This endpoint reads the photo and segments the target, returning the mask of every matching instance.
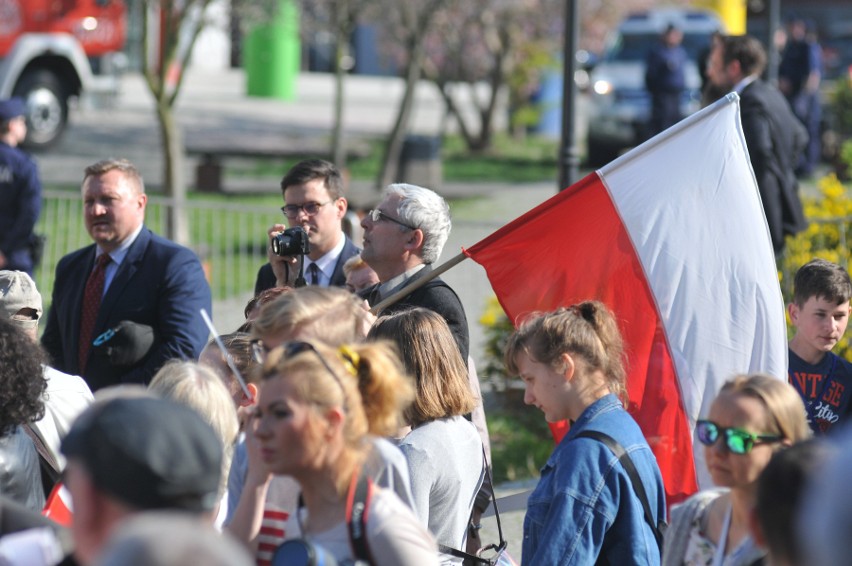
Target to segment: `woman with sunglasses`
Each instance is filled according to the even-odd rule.
[[[270,351],[263,365],[258,403],[249,435],[249,443],[256,442],[263,461],[272,474],[291,476],[298,482],[304,507],[297,512],[302,537],[333,555],[338,562],[355,558],[349,529],[358,521],[346,516],[358,482],[368,481],[372,492],[365,515],[368,562],[375,566],[438,564],[435,541],[410,510],[394,493],[367,480],[366,464],[371,447],[370,434],[388,435],[399,426],[401,410],[411,400],[411,385],[388,346],[378,344],[360,345],[335,349],[316,342],[289,342]]]
[[[707,418],[696,423],[696,436],[705,446],[705,459],[716,489],[699,492],[672,510],[672,520],[665,536],[663,562],[664,566],[701,565],[745,566],[761,563],[766,551],[757,546],[749,534],[749,516],[754,505],[758,478],[774,452],[810,436],[803,403],[795,390],[783,380],[761,374],[737,376],[725,384],[711,406]]]
[[[655,532],[657,526],[665,517],[665,497],[661,474],[653,454],[638,425],[624,408],[626,389],[622,339],[613,315],[601,302],[588,301],[570,307],[533,315],[522,323],[507,342],[505,360],[510,373],[520,376],[525,385],[524,403],[538,407],[549,422],[571,420],[571,427],[542,469],[540,481],[530,496],[524,522],[523,561],[524,565],[571,564],[655,565],[660,563],[660,551]],[[628,454],[645,493],[651,517],[646,520],[643,504],[633,486],[630,475],[612,450],[600,439],[585,437],[589,433],[604,433],[620,444]]]

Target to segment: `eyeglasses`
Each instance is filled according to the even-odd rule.
[[[418,229],[412,226],[390,216],[382,211],[378,209],[373,209],[367,212],[367,216],[372,220],[372,222],[376,223],[382,220],[386,220],[397,224],[406,228],[410,230]]]
[[[740,455],[749,453],[755,445],[777,442],[784,438],[779,435],[766,435],[754,434],[738,428],[729,428],[721,427],[712,421],[706,420],[698,420],[696,424],[696,431],[699,441],[705,445],[710,446],[714,444],[724,435],[725,445],[730,452],[736,454]]]
[[[320,208],[334,201],[332,200],[322,203],[310,202],[299,205],[286,205],[281,207],[282,212],[289,218],[296,218],[302,209],[309,216],[314,216],[319,213]]]
[[[265,362],[269,352],[279,349],[283,350],[282,358],[287,359],[308,351],[312,351],[340,388],[343,400],[344,408],[346,412],[347,397],[346,392],[340,379],[336,372],[332,369],[325,359],[310,342],[297,341],[287,342],[280,346],[271,350],[267,348],[261,339],[253,339],[250,343],[255,361],[262,364]]]

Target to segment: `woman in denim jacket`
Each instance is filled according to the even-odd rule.
[[[613,452],[599,440],[578,436],[582,431],[595,430],[609,435],[624,447],[636,469],[646,492],[656,525],[665,517],[665,498],[662,478],[655,458],[638,425],[623,407],[626,391],[622,340],[612,313],[600,302],[589,301],[548,313],[540,313],[525,321],[508,341],[505,358],[508,369],[522,378],[526,388],[524,402],[540,409],[549,423],[569,419],[573,424],[541,471],[540,481],[530,497],[524,524],[522,563],[533,565],[590,565],[594,563],[660,565],[660,552],[651,525],[645,520],[642,503],[634,492],[630,478]]]

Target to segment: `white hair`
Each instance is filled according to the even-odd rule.
[[[422,251],[423,263],[430,264],[437,262],[452,228],[448,203],[439,195],[430,189],[410,184],[398,183],[389,185],[384,192],[384,196],[396,195],[400,198],[396,213],[402,221],[421,230],[424,237]]]

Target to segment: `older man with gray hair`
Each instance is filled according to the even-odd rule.
[[[364,233],[362,258],[377,273],[380,283],[363,291],[361,295],[373,306],[402,289],[411,286],[431,273],[433,263],[437,261],[450,233],[451,223],[448,204],[440,195],[426,188],[408,184],[392,184],[385,189],[382,201],[364,217],[361,223]],[[432,310],[445,318],[456,340],[463,359],[467,362],[469,351],[469,332],[463,307],[457,295],[444,281],[437,277],[383,310],[382,315],[417,306]]]

